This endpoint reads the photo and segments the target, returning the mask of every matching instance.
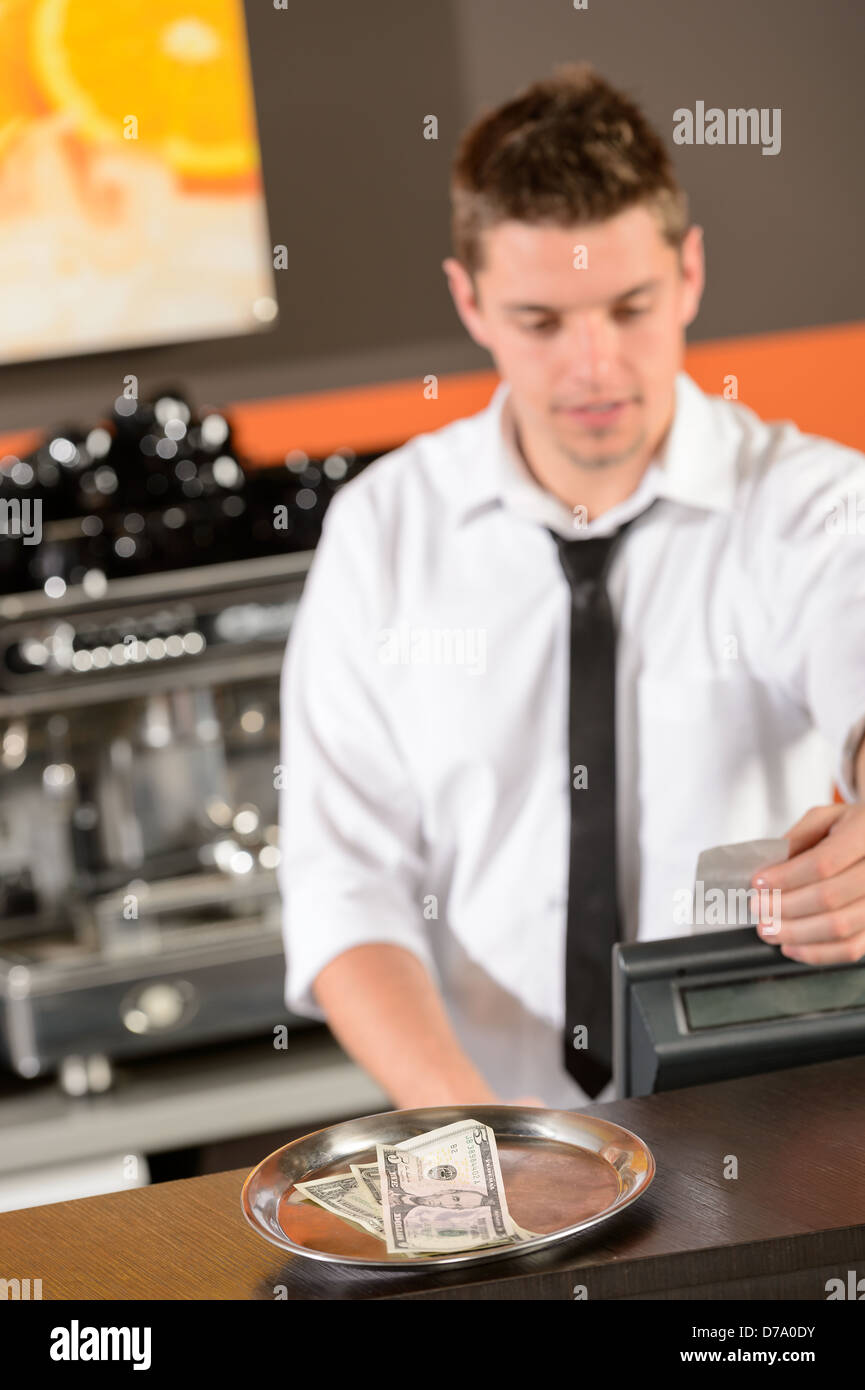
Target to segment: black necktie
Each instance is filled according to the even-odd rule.
[[[614,548],[631,522],[627,522],[611,536],[569,540],[551,531],[571,590],[569,748],[570,770],[570,852],[565,973],[564,1059],[566,1068],[588,1095],[595,1097],[612,1075],[611,980],[611,949],[620,936],[616,878],[615,627],[606,582]]]

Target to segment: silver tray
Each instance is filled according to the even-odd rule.
[[[465,1265],[518,1256],[555,1245],[614,1216],[646,1191],[655,1173],[655,1160],[643,1140],[619,1125],[578,1112],[503,1105],[480,1105],[398,1110],[346,1121],[298,1138],[266,1157],[246,1178],[241,1195],[242,1211],[255,1231],[276,1246],[301,1256],[341,1264],[410,1269],[447,1265]],[[350,1163],[375,1162],[375,1142],[394,1143],[465,1118],[473,1118],[490,1125],[495,1135],[509,1210],[518,1225],[540,1234],[526,1243],[407,1259],[399,1254],[388,1254],[381,1241],[302,1197],[293,1184],[347,1170]]]

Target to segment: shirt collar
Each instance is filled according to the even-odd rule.
[[[609,534],[660,497],[688,506],[718,511],[730,511],[734,500],[736,476],[734,443],[721,427],[717,414],[717,400],[706,395],[688,374],[680,370],[675,379],[674,419],[665,439],[634,490],[626,499],[580,529],[583,536]],[[472,459],[470,477],[458,507],[460,520],[467,520],[491,506],[503,505],[520,515],[572,538],[575,520],[567,506],[541,486],[530,473],[517,445],[509,400],[510,384],[500,382],[482,416],[485,446]]]

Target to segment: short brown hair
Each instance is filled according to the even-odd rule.
[[[510,220],[566,226],[603,221],[636,204],[644,204],[656,214],[664,240],[678,250],[689,224],[688,199],[677,181],[663,141],[629,97],[611,87],[587,62],[559,66],[550,79],[536,82],[507,104],[488,112],[463,133],[453,162],[451,180],[453,253],[472,275],[484,265],[480,233],[499,222]]]

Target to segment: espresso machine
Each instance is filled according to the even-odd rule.
[[[144,402],[118,398],[109,417],[90,429],[56,428],[30,457],[0,463],[4,499],[41,502],[41,537],[0,535],[0,1063],[26,1079],[55,1072],[69,1094],[110,1087],[115,1060],[310,1023],[287,1015],[283,999],[284,961],[276,871],[280,853],[278,828],[279,678],[286,642],[326,508],[335,491],[374,458],[345,449],[320,460],[294,449],[276,466],[251,470],[234,450],[229,420],[216,410],[196,415],[178,390],[167,390]]]

